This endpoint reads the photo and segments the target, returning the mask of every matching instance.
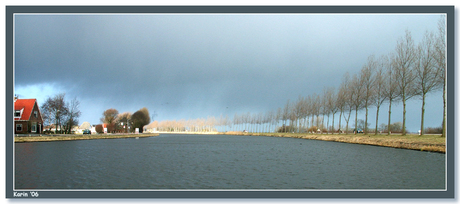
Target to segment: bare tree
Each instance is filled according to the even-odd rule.
[[[348,133],[349,127],[349,122],[353,105],[353,98],[357,97],[356,96],[356,93],[352,86],[350,79],[349,73],[347,72],[343,77],[340,89],[341,94],[340,95],[340,102],[342,106],[342,110],[345,111],[343,115],[346,122],[346,133]],[[349,113],[348,114],[348,115],[345,114]]]
[[[185,119],[181,119],[178,121],[177,122],[178,131],[181,132],[185,131],[186,123]]]
[[[64,98],[65,98],[65,93],[60,93],[53,97],[54,98],[48,97],[45,102],[40,109],[43,113],[43,114],[48,115],[49,119],[54,119],[56,128],[57,132],[59,127],[59,131],[62,131],[62,124],[61,124],[64,120],[65,117],[68,113],[68,108]]]
[[[312,127],[315,126],[318,128],[319,128],[319,117],[321,109],[321,97],[315,93],[311,95],[311,104],[310,108],[311,116],[311,123],[310,123]],[[316,125],[314,125],[315,123],[316,121]]]
[[[280,106],[277,110],[275,117],[276,123],[278,126],[280,122],[280,120],[282,120],[282,116],[283,112],[282,114],[283,111],[281,107]]]
[[[212,132],[214,128],[214,126],[216,122],[216,120],[214,116],[208,116],[206,121],[205,123],[207,127],[207,130],[208,132]]]
[[[303,125],[301,121],[299,121],[299,127],[300,125],[299,132],[300,132],[303,130],[307,130],[308,128],[307,124],[308,120],[309,112],[309,102],[310,98],[308,97],[301,97],[299,100],[300,110],[300,114],[299,116],[302,121],[303,121]]]
[[[331,102],[329,106],[332,114],[332,133],[336,132],[335,131],[335,114],[339,111],[338,102],[338,96],[334,88],[332,91],[331,99],[330,97]]]
[[[435,52],[434,57],[439,74],[440,73],[438,78],[440,82],[438,86],[442,86],[443,92],[443,117],[442,126],[443,132],[442,134],[445,138],[446,134],[446,123],[447,105],[446,107],[447,102],[446,97],[447,99],[446,88],[447,77],[446,72],[446,48],[447,50],[446,38],[447,38],[445,30],[446,28],[446,16],[441,16],[439,21],[438,22],[438,31],[436,36],[435,47]]]
[[[375,74],[375,78],[374,82],[375,92],[374,91],[375,97],[374,104],[377,108],[376,113],[376,120],[375,135],[379,134],[378,133],[378,125],[379,111],[382,104],[386,101],[387,97],[384,93],[384,92],[388,87],[388,81],[387,76],[385,72],[385,68],[389,66],[389,62],[388,57],[384,55],[379,58],[377,66],[378,66],[377,70]]]
[[[399,98],[400,94],[399,87],[397,83],[395,82],[396,78],[396,73],[394,63],[394,54],[390,54],[388,63],[386,67],[386,74],[387,78],[386,83],[386,87],[387,88],[383,89],[383,93],[384,97],[386,97],[389,103],[388,120],[387,131],[389,136],[391,133],[391,115],[392,105],[393,101],[394,101]]]
[[[234,123],[233,127],[233,131],[237,131],[240,119],[238,114],[236,112],[233,118],[233,125]]]
[[[346,84],[345,86],[343,82],[342,83],[337,94],[336,106],[339,111],[340,111],[339,118],[339,134],[341,134],[342,130],[341,131],[342,126],[341,122],[342,120],[342,116],[345,110],[347,102],[347,89]],[[347,124],[348,126],[348,123]]]
[[[366,111],[365,117],[364,134],[368,134],[368,109],[369,105],[373,103],[373,101],[375,98],[375,88],[374,84],[375,78],[375,71],[377,64],[376,60],[374,55],[368,56],[368,60],[366,64],[361,70],[360,77],[361,82],[362,80],[363,92],[363,100],[364,104],[363,104]]]
[[[76,99],[78,98],[75,98],[70,101],[70,102],[66,104],[68,111],[66,115],[65,116],[65,124],[66,128],[65,129],[67,134],[70,134],[71,132],[72,127],[78,125],[78,118],[80,117],[81,113],[81,112],[79,109],[80,102]]]
[[[425,100],[427,93],[434,91],[441,87],[438,84],[440,83],[439,76],[440,72],[436,68],[434,60],[435,49],[434,48],[434,34],[427,32],[424,37],[421,43],[417,46],[414,66],[415,74],[415,83],[417,87],[418,91],[422,98],[422,102],[421,121],[420,134],[423,135],[424,133],[424,124],[425,104]]]
[[[268,120],[268,132],[271,132],[272,128],[272,125],[274,125],[275,119],[275,112],[272,110],[268,112],[266,116]]]
[[[285,105],[282,113],[283,126],[286,127],[286,121],[290,119],[290,103],[289,98]],[[284,129],[285,131],[283,132],[286,132],[286,129]]]
[[[312,98],[309,94],[304,100],[304,104],[303,102],[304,108],[303,107],[304,111],[305,111],[304,116],[305,117],[304,124],[305,129],[307,129],[308,130],[310,125],[312,125],[309,123],[309,119],[312,115]]]
[[[225,115],[225,117],[221,118],[220,125],[223,126],[224,130],[222,131],[227,132],[230,125],[230,121],[229,120],[228,115]]]
[[[334,131],[334,116],[337,111],[338,111],[337,104],[336,100],[337,102],[335,91],[333,87],[330,87],[326,88],[324,93],[325,101],[325,107],[327,111],[324,112],[326,112],[328,116],[327,124],[328,130],[328,134],[329,132],[329,115],[332,114],[332,134]]]
[[[345,109],[344,115],[343,115],[346,122],[346,134],[348,134],[349,130],[349,123],[351,115],[352,109],[353,111],[353,106],[351,102],[352,101],[347,101],[346,105],[344,107],[344,111]]]
[[[305,106],[304,105],[304,98],[300,96],[299,97],[296,103],[295,104],[295,110],[296,120],[297,132],[300,133],[302,126],[300,122],[300,121],[304,116],[305,111],[304,110]]]
[[[357,125],[358,115],[358,111],[362,108],[364,103],[363,102],[362,94],[363,90],[363,80],[356,74],[355,74],[351,82],[351,86],[349,87],[352,106],[354,108],[355,112],[355,134],[357,133],[357,129],[358,129]]]
[[[256,132],[264,132],[264,125],[266,121],[265,122],[265,118],[263,112],[259,112],[257,116],[258,131]]]
[[[417,95],[417,89],[415,89],[415,74],[413,69],[415,60],[415,49],[413,40],[410,32],[406,30],[406,34],[405,37],[399,40],[396,47],[396,51],[394,60],[394,64],[395,68],[396,78],[395,82],[399,87],[400,94],[403,104],[403,120],[402,135],[406,135],[406,101],[413,97]]]
[[[321,120],[321,134],[323,134],[324,130],[325,129],[327,129],[327,127],[325,128],[325,121],[324,123],[325,117],[328,113],[327,107],[326,104],[326,99],[324,94],[319,96],[319,113],[322,115]]]

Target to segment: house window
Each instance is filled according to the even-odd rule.
[[[38,111],[34,111],[34,117],[37,118],[38,118]]]
[[[15,110],[14,115],[15,118],[20,118],[21,115],[21,111],[19,110]]]
[[[16,124],[16,131],[21,132],[22,132],[22,124]]]
[[[31,132],[36,132],[37,128],[37,123],[32,123]]]

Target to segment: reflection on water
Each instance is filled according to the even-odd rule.
[[[161,135],[157,137],[134,139],[121,139],[28,143],[15,143],[15,189],[21,189],[445,189],[445,154],[361,145],[287,138],[213,135]]]

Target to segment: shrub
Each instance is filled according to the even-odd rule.
[[[42,132],[45,134],[52,134],[53,132],[54,131],[46,130]]]
[[[282,125],[284,126],[279,127],[277,130],[278,133],[295,132],[297,132],[297,127],[286,126]]]
[[[442,134],[442,127],[438,127],[432,128],[434,127],[427,127],[429,128],[425,128],[424,133],[425,134]]]
[[[104,133],[103,127],[100,123],[100,125],[96,125],[95,129],[97,133]]]

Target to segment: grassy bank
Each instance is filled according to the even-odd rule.
[[[446,152],[446,138],[439,135],[425,135],[421,136],[417,135],[408,135],[404,136],[396,134],[392,135],[377,135],[371,134],[367,135],[359,134],[356,135],[352,134],[313,134],[291,133],[249,133],[233,132],[229,132],[224,134],[239,135],[266,136],[279,137],[299,138],[304,139],[310,139],[328,141],[342,142],[347,143],[360,144],[380,146],[425,151],[444,153]]]
[[[69,135],[47,136],[36,136],[30,137],[26,136],[22,137],[15,137],[15,142],[42,142],[61,141],[84,140],[99,139],[112,139],[125,138],[148,137],[157,136],[160,134],[106,134],[108,135],[102,134],[98,134],[96,135]]]

